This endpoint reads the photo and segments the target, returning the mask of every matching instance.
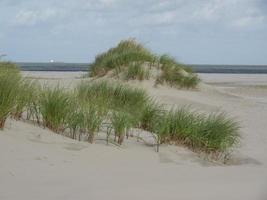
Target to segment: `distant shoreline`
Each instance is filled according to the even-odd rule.
[[[195,65],[190,65],[193,71],[197,73],[214,73],[233,74],[267,74],[267,65],[197,65],[193,64]],[[61,72],[59,71],[66,72],[71,72],[88,71],[89,65],[89,63],[56,63],[58,62],[52,63],[25,63],[20,62],[16,63],[20,68],[23,71],[50,71]]]

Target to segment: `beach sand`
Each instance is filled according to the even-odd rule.
[[[189,200],[193,199],[202,200],[210,199],[223,200],[267,200],[267,79],[267,75],[201,74],[199,75],[203,81],[198,90],[191,91],[179,90],[163,86],[154,87],[150,80],[140,84],[133,81],[131,84],[146,88],[149,94],[170,107],[174,105],[181,106],[189,106],[195,110],[206,113],[223,111],[240,122],[241,127],[240,131],[242,138],[240,145],[233,152],[233,157],[228,165],[224,165],[208,161],[187,149],[180,146],[162,145],[158,154],[154,148],[130,137],[122,147],[110,145],[105,145],[103,141],[98,141],[92,145],[85,142],[79,142],[56,134],[48,130],[20,121],[8,120],[4,131],[0,131],[0,200],[43,200],[54,199],[58,200],[124,199],[133,200],[140,199]],[[39,78],[41,82],[54,85],[59,84],[69,88],[80,82],[83,72],[22,72],[26,77]]]

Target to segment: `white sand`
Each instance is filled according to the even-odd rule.
[[[54,199],[58,200],[119,199],[176,199],[189,200],[193,199],[204,200],[208,199],[227,200],[267,200],[267,105],[267,75],[229,75],[199,74],[206,84],[202,84],[200,91],[180,91],[165,87],[153,88],[150,82],[144,82],[143,86],[147,88],[150,94],[156,97],[161,101],[170,105],[188,105],[197,110],[207,112],[222,110],[237,118],[241,123],[242,144],[233,152],[234,158],[231,166],[224,166],[207,162],[188,150],[181,147],[171,146],[161,146],[160,153],[156,153],[153,147],[147,146],[133,139],[127,140],[122,148],[107,146],[100,141],[93,145],[68,139],[33,125],[9,120],[5,130],[0,132],[0,200],[32,200],[38,199],[43,200]],[[43,77],[42,82],[47,78],[55,84],[59,78],[61,84],[71,86],[78,83],[80,74],[74,73],[34,73],[30,72],[26,75]]]

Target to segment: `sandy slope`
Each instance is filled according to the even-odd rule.
[[[239,148],[235,150],[232,165],[228,166],[223,166],[205,161],[193,153],[181,147],[169,146],[161,147],[160,153],[156,153],[152,147],[145,145],[133,138],[127,140],[124,146],[120,148],[111,145],[107,146],[100,141],[93,145],[68,139],[44,129],[25,123],[8,120],[6,131],[0,132],[0,200],[33,199],[121,199],[204,199],[263,200],[267,199],[267,136],[266,132],[267,126],[266,122],[267,116],[267,76],[251,75],[247,77],[232,75],[210,75],[201,74],[202,79],[207,83],[202,85],[199,91],[178,91],[174,89],[164,87],[154,88],[150,82],[141,83],[148,89],[150,94],[156,97],[161,101],[170,105],[175,104],[181,106],[190,104],[193,109],[206,112],[222,110],[237,118],[241,123],[242,142]],[[61,84],[71,86],[78,82],[80,74],[74,73],[41,73],[27,73],[27,75],[42,77],[42,82],[47,80],[52,84],[57,83],[59,78]]]

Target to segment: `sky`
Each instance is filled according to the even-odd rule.
[[[52,59],[61,62],[92,62],[95,56],[113,46],[123,39],[134,38],[157,54],[169,54],[182,63],[193,64],[267,64],[267,0],[134,0],[43,0],[0,0],[0,54],[8,54],[5,59],[18,62],[46,62]]]

